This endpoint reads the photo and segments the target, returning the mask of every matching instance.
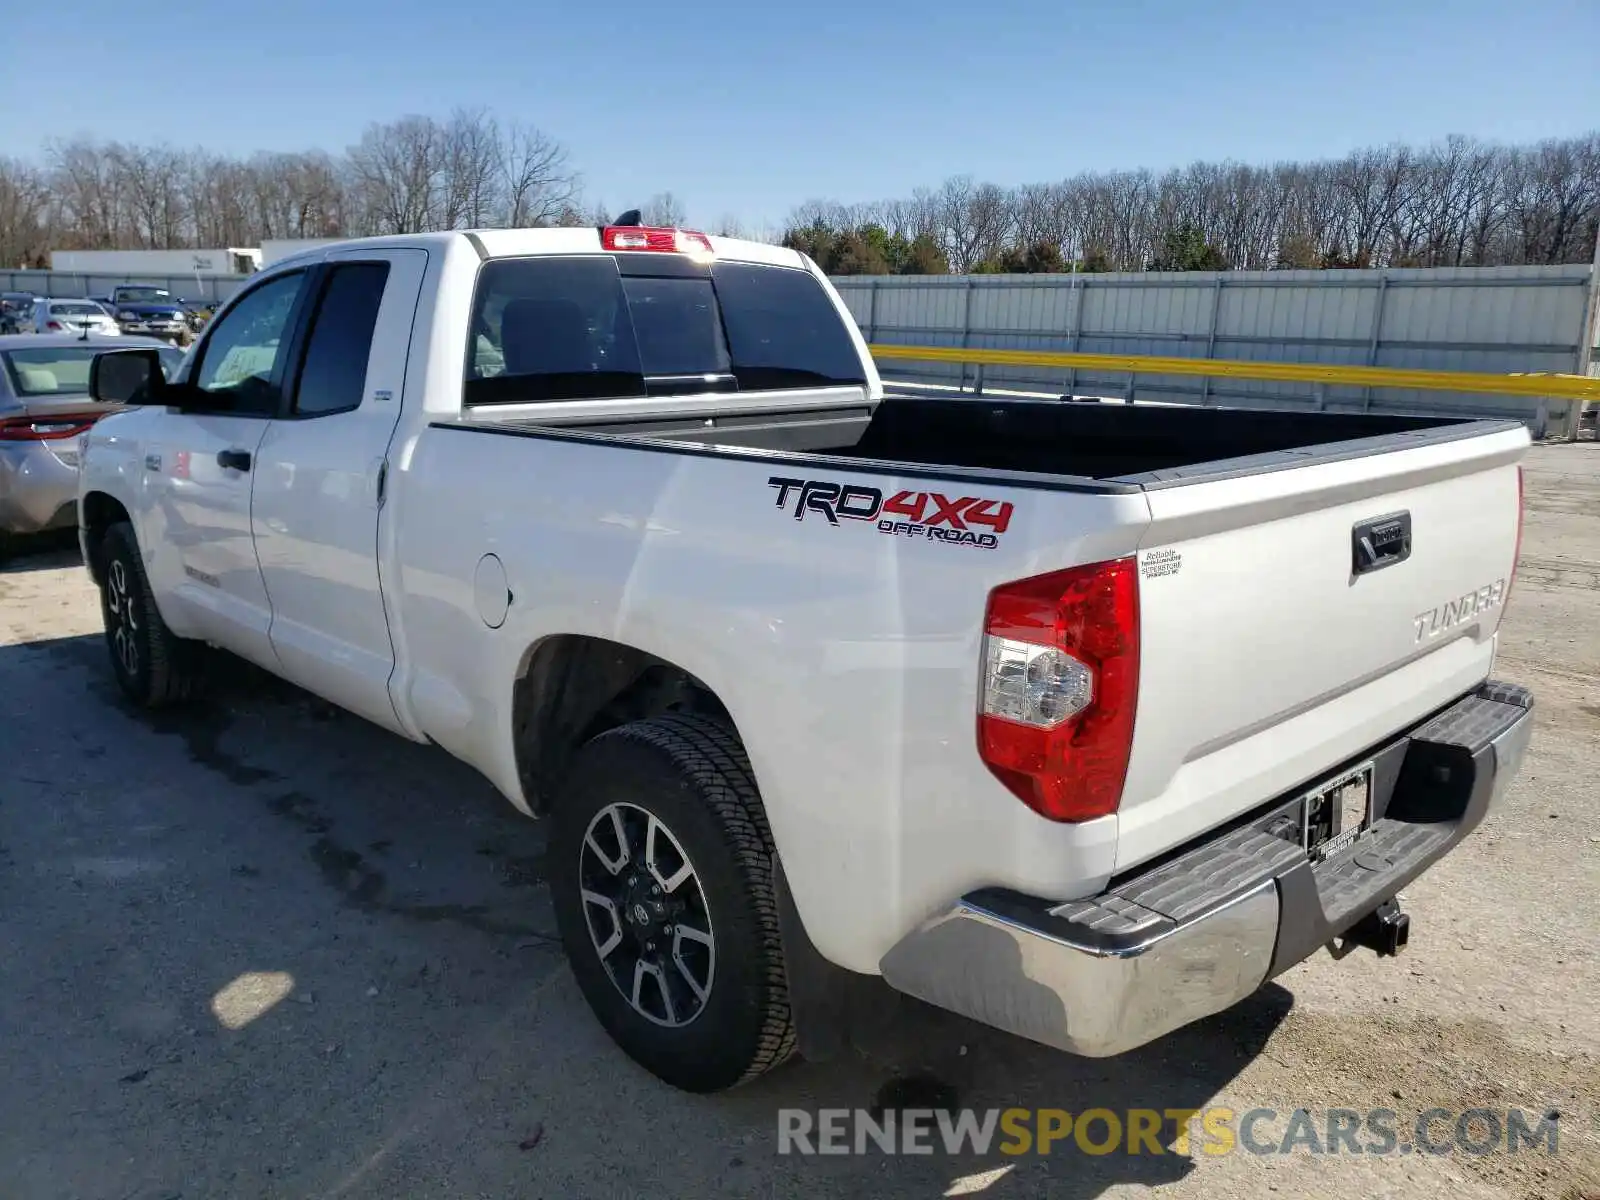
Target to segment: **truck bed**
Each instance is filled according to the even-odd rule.
[[[558,415],[502,414],[480,410],[466,419],[540,434],[640,438],[737,453],[741,450],[1030,477],[1018,482],[1102,484],[1101,490],[1148,488],[1273,470],[1478,435],[1516,422],[1368,414],[1310,412],[890,395],[877,404],[840,402],[836,394],[782,409],[754,408],[741,413],[733,396],[718,396],[715,416],[685,408],[668,412],[586,415],[571,409]]]

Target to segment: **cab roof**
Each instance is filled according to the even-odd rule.
[[[356,248],[447,248],[467,243],[484,259],[540,255],[622,253],[633,252],[605,250],[598,226],[549,228],[464,230],[350,239],[311,247],[272,263],[271,270],[292,263],[309,263],[323,260],[328,253]],[[707,235],[716,258],[791,267],[803,267],[806,261],[797,251],[763,242]]]

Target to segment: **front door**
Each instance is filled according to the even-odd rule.
[[[303,270],[275,276],[254,286],[209,328],[195,358],[186,367],[186,406],[152,426],[159,431],[146,445],[144,468],[148,489],[141,543],[151,549],[147,564],[157,594],[169,599],[167,621],[181,635],[205,639],[275,671],[277,666],[269,638],[271,608],[253,544],[250,516],[254,457],[282,395],[285,366],[307,275]]]
[[[317,695],[390,728],[400,728],[387,687],[395,662],[379,574],[378,528],[389,446],[401,408],[412,327],[428,257],[422,249],[346,250],[330,254],[317,278],[302,361],[290,373],[287,411],[271,424],[257,451],[253,507],[255,548],[272,605],[271,642],[284,675]]]

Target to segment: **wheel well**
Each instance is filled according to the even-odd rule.
[[[552,796],[576,748],[611,728],[671,711],[698,713],[732,721],[723,703],[708,686],[678,665],[627,645],[582,635],[563,635],[543,640],[529,654],[514,689],[513,716],[518,772],[528,805],[536,814],[548,811]]]
[[[100,548],[106,532],[113,524],[132,520],[122,503],[105,493],[89,492],[83,499],[79,516],[79,523],[86,532],[86,564],[94,581],[98,584],[101,580]]]

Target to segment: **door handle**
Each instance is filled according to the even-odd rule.
[[[252,457],[249,451],[234,449],[220,451],[217,456],[217,461],[220,467],[246,472],[250,471],[252,463]]]

